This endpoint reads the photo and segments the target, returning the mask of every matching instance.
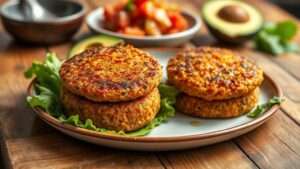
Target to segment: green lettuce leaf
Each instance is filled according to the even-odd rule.
[[[31,107],[40,107],[52,116],[57,117],[63,114],[61,106],[55,94],[50,90],[42,86],[37,84],[35,89],[39,91],[39,94],[36,94],[32,96],[29,96],[25,99],[27,99],[27,105]]]
[[[52,91],[55,95],[57,100],[59,100],[61,83],[59,75],[59,70],[61,65],[61,61],[57,58],[55,53],[51,52],[52,53],[47,53],[45,62],[43,63],[36,61],[33,62],[31,67],[24,73],[25,78],[30,78],[34,76],[36,77],[38,84]]]
[[[177,96],[180,92],[179,90],[174,87],[168,85],[163,83],[160,83],[158,86],[158,88],[160,92],[161,97],[162,99],[166,98],[168,99],[167,103],[173,105],[171,104],[175,104],[176,100],[176,94]]]
[[[100,132],[112,134],[125,135],[126,135],[124,131],[120,131],[118,132],[110,130],[108,130],[104,128],[97,128],[93,123],[91,119],[87,119],[85,123],[82,123],[79,119],[79,115],[74,115],[67,118],[63,115],[61,115],[58,119],[64,123],[72,125],[77,127],[86,129]]]
[[[59,76],[59,71],[61,64],[60,60],[57,58],[55,53],[49,53],[46,55],[46,59],[44,63],[42,63],[38,61],[34,61],[31,66],[24,74],[25,77],[28,78],[35,76],[37,80],[36,89],[37,93],[32,96],[29,96],[25,99],[27,99],[27,105],[31,107],[40,107],[51,115],[55,117],[57,117],[63,114],[60,102],[60,90],[61,82]]]
[[[104,133],[122,135],[139,136],[143,136],[148,134],[154,128],[162,123],[166,121],[175,115],[175,110],[172,106],[176,101],[176,96],[179,92],[176,88],[162,83],[158,87],[160,92],[161,98],[161,106],[159,111],[157,115],[150,123],[139,129],[135,131],[126,132],[122,131],[114,131],[103,128],[96,127],[93,123],[91,119],[87,119],[85,123],[81,122],[78,115],[74,115],[66,118],[63,112],[61,103],[60,98],[60,92],[61,82],[59,76],[59,71],[61,63],[54,53],[47,54],[45,62],[43,63],[36,61],[34,61],[32,65],[24,74],[26,78],[36,76],[37,81],[36,88],[37,93],[27,97],[27,104],[31,107],[38,107],[45,111],[51,115],[59,119],[61,122],[72,125],[77,127]]]
[[[247,116],[251,118],[255,118],[259,116],[263,113],[263,111],[272,106],[276,104],[280,104],[282,101],[280,97],[276,96],[274,97],[267,102],[263,104],[259,105],[257,105],[257,107],[252,111],[247,114]]]

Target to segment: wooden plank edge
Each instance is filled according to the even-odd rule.
[[[246,168],[244,169],[251,168],[258,168],[255,163],[252,162],[246,155],[232,140],[228,140],[223,142],[201,147],[186,150],[166,152],[161,152],[157,153],[158,157],[166,168]]]
[[[300,133],[299,126],[291,119],[285,114],[279,110],[271,119],[261,126],[254,130],[241,136],[234,139],[235,143],[243,150],[252,161],[257,164],[259,168],[272,168],[275,166],[279,168],[297,168],[300,164],[300,153],[298,153],[300,150],[300,146],[299,142],[300,138]],[[282,160],[285,159],[285,161]]]

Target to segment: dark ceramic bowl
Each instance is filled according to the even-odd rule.
[[[54,19],[42,20],[34,21],[24,18],[19,6],[18,1],[9,1],[2,5],[0,11],[1,16],[4,27],[9,34],[19,41],[34,44],[48,44],[59,43],[67,41],[75,34],[80,27],[83,21],[84,17],[85,10],[83,5],[75,1],[61,0],[39,0],[42,5],[50,11],[58,15],[59,17]]]

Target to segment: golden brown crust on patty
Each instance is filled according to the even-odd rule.
[[[107,101],[112,102],[132,100],[146,95],[155,88],[156,88],[162,78],[162,70],[161,66],[156,58],[148,53],[128,45],[126,46],[102,47],[91,48],[80,54],[76,55],[70,59],[64,62],[60,70],[60,76],[65,87],[72,92],[91,100],[99,102]]]
[[[154,88],[149,94],[145,96],[132,101],[118,102],[114,103],[100,102],[94,102],[86,99],[80,96],[74,94],[63,88],[61,94],[62,101],[64,110],[67,116],[79,114],[80,120],[85,121],[90,118],[97,127],[103,127],[110,130],[121,131],[119,130],[128,131],[137,130],[150,122],[156,115],[159,110],[160,106],[160,97],[158,89]]]
[[[227,49],[211,47],[199,47],[197,48],[183,50],[169,60],[167,68],[169,82],[183,92],[189,95],[203,98],[207,100],[219,100],[235,98],[242,96],[252,91],[263,82],[263,71],[252,62],[248,60],[236,52]]]
[[[227,118],[236,117],[242,115],[247,112],[248,112],[255,106],[259,99],[259,88],[258,88],[246,95],[241,97],[227,100],[222,100],[208,101],[197,97],[191,96],[189,96],[183,93],[177,96],[177,98],[175,106],[178,111],[194,116],[205,118]]]

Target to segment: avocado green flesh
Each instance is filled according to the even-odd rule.
[[[256,32],[260,29],[263,24],[263,18],[259,11],[253,7],[243,2],[234,0],[214,0],[206,2],[203,6],[202,11],[202,13],[203,17],[205,21],[211,28],[215,29],[219,32],[221,32],[229,37],[234,37],[248,35]],[[238,6],[242,8],[247,11],[249,15],[249,19],[247,22],[243,23],[235,23],[227,21],[223,19],[218,16],[218,12],[224,7],[228,5],[233,5]]]
[[[68,54],[68,57],[66,58],[71,58],[71,57],[84,51],[89,48],[97,46],[112,46],[120,44],[124,43],[123,42],[123,40],[119,38],[103,35],[96,35],[92,36],[83,40],[82,40],[74,45]]]

